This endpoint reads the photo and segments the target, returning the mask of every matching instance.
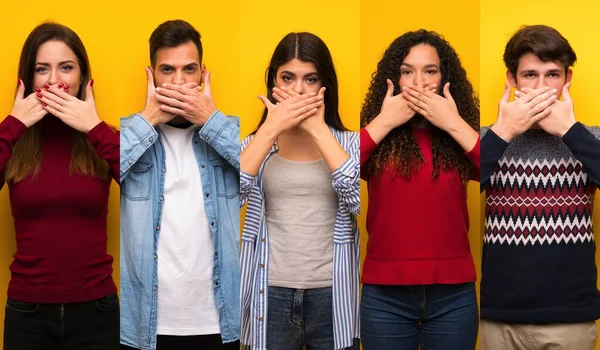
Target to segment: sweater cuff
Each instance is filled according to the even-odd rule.
[[[372,138],[366,128],[362,128],[360,131],[360,145],[361,153],[360,151],[361,159],[361,164],[365,163],[378,146]]]
[[[14,146],[18,140],[27,130],[27,126],[19,120],[11,115],[8,115],[0,124],[1,129],[11,136],[12,145]]]
[[[485,145],[488,150],[494,150],[500,152],[502,155],[508,146],[510,144],[504,140],[500,137],[490,128],[485,134],[482,139],[486,141]]]
[[[93,145],[95,145],[99,143],[103,138],[106,134],[107,132],[111,132],[112,133],[113,131],[107,123],[103,121],[102,121],[85,134],[87,139]]]
[[[568,145],[568,144],[577,142],[582,136],[583,135],[588,134],[589,132],[585,126],[581,123],[577,122],[563,135],[562,139],[564,143]]]
[[[480,146],[481,140],[480,142],[480,137],[477,137],[477,139],[476,143],[473,148],[469,151],[465,153],[466,157],[472,162],[476,164],[479,169],[480,155]]]

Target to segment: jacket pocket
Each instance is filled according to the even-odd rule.
[[[121,194],[129,200],[138,201],[142,201],[149,200],[151,195],[152,173],[151,169],[154,168],[152,164],[143,161],[139,161],[131,167],[128,176],[121,185]]]
[[[225,161],[221,159],[216,159],[211,161],[212,166],[216,184],[217,188],[217,195],[221,197],[231,198],[239,196],[239,174],[234,167]]]

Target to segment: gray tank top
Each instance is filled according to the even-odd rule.
[[[302,289],[332,287],[333,245],[334,228],[339,198],[333,189],[331,172],[323,159],[315,161],[302,162],[287,160],[275,154],[267,161],[263,174],[263,187],[265,192],[266,218],[270,248],[269,269],[269,286]]]

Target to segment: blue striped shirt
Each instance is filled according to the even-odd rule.
[[[333,272],[332,280],[333,302],[333,328],[335,349],[341,349],[352,346],[354,338],[359,338],[360,331],[359,316],[359,294],[360,240],[356,219],[360,209],[360,144],[358,132],[342,131],[330,128],[332,132],[342,147],[350,156],[340,167],[332,172],[332,186],[338,197],[338,205],[334,233]],[[262,178],[265,164],[278,149],[275,143],[260,168],[257,177],[240,172],[240,206],[248,204],[242,236],[241,259],[241,343],[251,346],[253,350],[266,350],[269,249],[269,244],[265,214],[265,208]],[[252,134],[242,141],[242,152],[251,141]]]

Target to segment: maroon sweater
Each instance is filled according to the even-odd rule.
[[[361,174],[368,184],[369,201],[367,215],[367,229],[369,236],[362,278],[363,283],[370,284],[393,285],[452,284],[476,281],[476,274],[468,238],[469,222],[466,188],[462,185],[458,171],[440,172],[437,179],[432,179],[433,168],[430,129],[413,129],[413,134],[426,161],[409,181],[399,176],[392,177],[394,169],[386,169],[378,176],[371,176],[363,170]],[[366,129],[361,129],[361,168],[377,147]],[[473,149],[465,155],[475,166],[470,179],[479,181],[479,169],[480,145],[478,140]]]
[[[17,300],[38,303],[68,303],[95,300],[117,291],[111,276],[113,258],[107,254],[107,221],[109,190],[111,181],[103,181],[98,178],[76,174],[69,174],[72,147],[71,136],[74,130],[52,115],[47,115],[40,121],[42,128],[42,156],[40,172],[36,178],[28,176],[17,183],[9,183],[10,201],[16,236],[17,250],[10,268],[12,275],[8,290],[8,296]],[[105,159],[110,166],[113,178],[119,182],[119,134],[102,122],[85,135],[101,158]],[[0,189],[4,183],[3,175],[6,164],[12,154],[13,147],[27,129],[24,123],[9,115],[0,125]]]

